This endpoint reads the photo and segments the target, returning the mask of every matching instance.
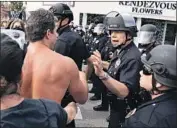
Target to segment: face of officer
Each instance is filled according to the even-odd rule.
[[[117,47],[118,46],[126,43],[128,38],[129,40],[131,37],[128,33],[126,38],[126,33],[123,31],[111,31],[111,40],[113,47]]]
[[[63,19],[58,19],[57,23],[58,27],[59,28],[67,24],[69,25],[68,22],[69,22],[69,18],[64,18],[66,19],[61,20]]]

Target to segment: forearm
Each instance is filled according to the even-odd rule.
[[[79,90],[81,91],[79,91],[81,95],[79,95],[83,98],[81,99],[85,99],[83,101],[84,104],[86,102],[88,98],[88,89],[89,91],[86,79],[86,77],[85,73],[81,72],[79,72],[80,80],[81,84],[80,82],[81,86],[78,87],[80,87]],[[85,101],[85,102],[84,102],[84,101]]]
[[[109,90],[116,95],[121,98],[125,98],[127,95],[128,97],[129,91],[126,85],[125,84],[120,82],[116,80],[111,77],[107,78],[109,79],[103,80],[102,81]]]
[[[89,61],[88,64],[85,70],[86,78],[88,81],[93,71],[93,66]]]

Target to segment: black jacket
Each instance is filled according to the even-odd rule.
[[[82,66],[82,62],[85,58],[86,59],[90,57],[90,55],[86,47],[86,46],[82,40],[82,39],[79,34],[71,30],[71,29],[69,26],[65,28],[59,33],[59,36],[56,42],[54,50],[58,53],[63,54],[61,55],[67,56],[73,59],[77,65],[79,69],[80,71]]]
[[[136,112],[125,121],[124,127],[131,128],[135,128],[139,127],[143,128],[147,127],[156,128],[177,128],[177,92],[172,92],[174,93],[168,93],[158,97],[144,104],[143,104],[137,108]]]

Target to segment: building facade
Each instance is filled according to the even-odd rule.
[[[177,42],[177,27],[176,18],[177,2],[151,1],[129,1],[105,2],[101,2],[97,1],[99,2],[64,2],[69,5],[74,14],[74,23],[77,24],[81,23],[83,26],[87,24],[88,16],[88,14],[98,14],[105,15],[112,11],[117,11],[120,13],[128,13],[132,15],[136,20],[136,22],[138,29],[143,25],[149,23],[156,25],[159,30],[159,34],[158,41],[162,43],[163,44],[173,44],[174,46],[174,42]],[[26,11],[32,11],[36,9],[41,7],[42,8],[49,9],[49,7],[53,4],[58,3],[56,2],[28,2],[26,7],[27,7]],[[80,22],[80,15],[82,12],[82,22]]]

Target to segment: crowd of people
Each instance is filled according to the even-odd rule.
[[[74,26],[72,21],[74,19],[72,10],[65,4],[60,3],[52,5],[49,10],[41,9],[32,12],[25,23],[19,19],[15,19],[1,22],[1,47],[0,70],[0,76],[1,82],[0,86],[1,110],[1,127],[4,128],[8,127],[13,128],[53,128],[76,127],[74,119],[77,113],[77,104],[85,104],[88,99],[88,93],[95,93],[89,100],[102,100],[101,104],[93,107],[93,111],[110,111],[110,116],[106,119],[109,123],[108,128],[114,128],[125,127],[129,128],[142,127],[173,127],[177,127],[177,92],[176,47],[172,45],[162,45],[161,42],[157,42],[158,30],[156,26],[152,24],[145,24],[138,30],[134,19],[131,15],[118,13],[111,17],[105,17],[105,21],[101,21],[90,24],[84,28],[81,26]],[[87,85],[90,80],[94,87],[89,91]],[[138,46],[136,46],[133,40],[137,36]],[[82,68],[84,60],[86,65],[85,69]]]

